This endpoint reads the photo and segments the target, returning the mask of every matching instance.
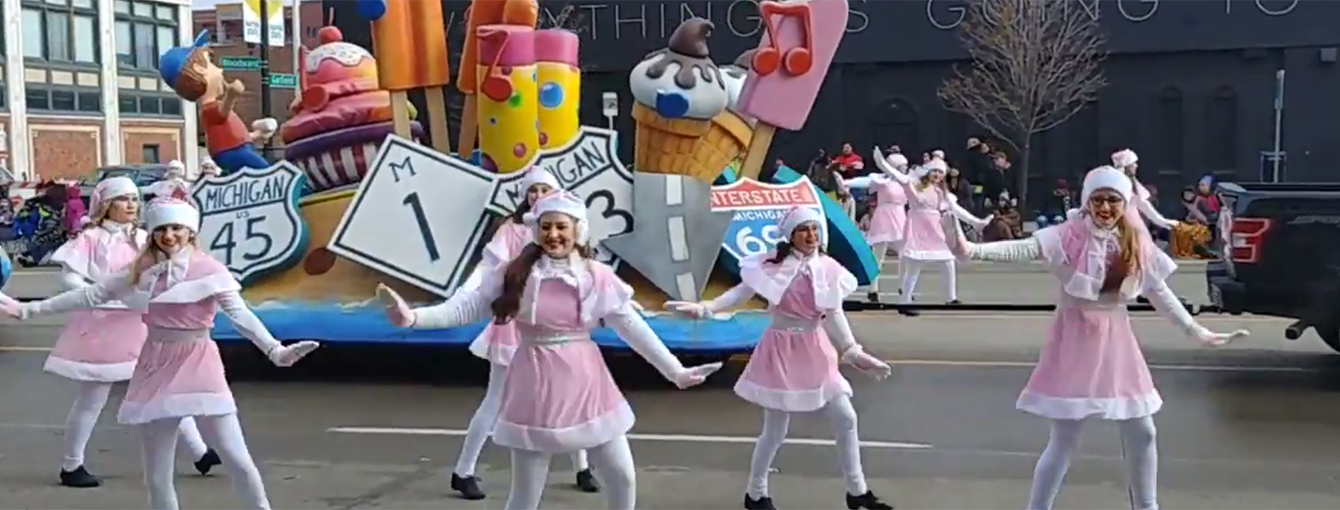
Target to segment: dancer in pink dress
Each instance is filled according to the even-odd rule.
[[[632,289],[607,266],[589,258],[589,225],[584,201],[569,192],[557,191],[537,200],[525,221],[533,230],[532,242],[504,266],[485,274],[476,292],[458,293],[446,302],[432,307],[412,309],[388,287],[380,286],[377,293],[387,305],[389,319],[397,326],[441,330],[492,316],[497,323],[515,322],[519,340],[518,349],[506,373],[500,415],[494,431],[494,442],[511,450],[512,483],[506,510],[534,510],[539,507],[551,455],[587,449],[594,469],[600,473],[610,510],[633,510],[636,499],[635,469],[626,434],[634,424],[634,414],[611,376],[590,331],[602,321],[669,380],[682,389],[699,384],[721,367],[720,362],[686,369],[661,342],[638,313],[632,299]]]
[[[882,268],[890,248],[900,252],[903,246],[904,232],[907,220],[908,194],[899,182],[884,174],[873,174],[869,176],[840,181],[840,184],[848,188],[867,188],[875,193],[877,202],[870,219],[870,227],[865,237],[876,258],[878,266]],[[901,154],[889,154],[886,160],[887,166],[893,171],[905,175],[908,169],[908,160]],[[875,278],[869,286],[868,301],[879,302],[879,279]],[[900,263],[900,268],[906,269],[906,265]]]
[[[1031,238],[983,244],[968,243],[953,224],[942,227],[947,234],[957,236],[952,248],[960,257],[1001,261],[1042,261],[1059,280],[1061,293],[1047,343],[1032,374],[1016,405],[1019,409],[1051,420],[1050,439],[1036,466],[1028,510],[1051,510],[1087,418],[1118,421],[1128,464],[1133,508],[1144,510],[1156,509],[1157,454],[1153,416],[1164,404],[1154,385],[1131,324],[1125,303],[1139,295],[1147,297],[1156,310],[1191,337],[1207,345],[1220,345],[1248,334],[1245,330],[1226,334],[1214,333],[1197,323],[1169,288],[1165,280],[1176,270],[1176,263],[1153,244],[1134,207],[1128,207],[1134,194],[1130,179],[1114,167],[1101,167],[1088,173],[1082,188],[1082,210],[1062,224],[1036,231]]]
[[[784,239],[773,253],[750,257],[740,262],[741,283],[712,301],[701,303],[667,302],[669,308],[700,318],[739,306],[758,294],[768,301],[771,321],[735,387],[738,396],[765,409],[763,426],[754,451],[744,504],[747,510],[775,510],[768,488],[768,475],[773,461],[785,439],[792,414],[820,411],[830,420],[847,489],[845,504],[849,509],[892,510],[867,487],[860,456],[856,413],[851,401],[852,387],[837,369],[839,360],[881,379],[890,374],[890,366],[868,353],[856,342],[842,308],[843,300],[857,288],[856,277],[822,251],[822,217],[811,208],[791,208],[778,223]]]
[[[237,407],[227,383],[219,351],[209,334],[217,310],[222,309],[237,329],[279,366],[290,366],[319,346],[314,341],[285,346],[273,338],[239,295],[240,286],[226,267],[195,246],[200,213],[189,203],[173,198],[154,199],[145,211],[145,225],[152,239],[126,271],[102,276],[95,285],[65,292],[40,302],[19,303],[5,297],[4,308],[9,315],[21,319],[80,310],[88,310],[120,300],[130,309],[143,310],[148,332],[118,416],[120,423],[136,427],[141,435],[144,476],[151,510],[177,510],[179,506],[174,485],[174,450],[182,420],[194,416],[204,437],[218,449],[234,486],[247,509],[270,510],[260,473],[248,451],[237,416]]]
[[[123,304],[114,302],[89,310],[73,312],[45,364],[45,371],[79,383],[79,392],[67,418],[65,433],[65,453],[59,478],[61,485],[80,488],[99,487],[102,481],[84,467],[84,455],[96,423],[109,397],[113,383],[130,380],[147,333],[140,311],[128,310]],[[126,177],[113,177],[99,182],[90,198],[91,220],[76,237],[55,251],[50,259],[62,266],[62,282],[68,289],[82,289],[104,277],[126,269],[147,243],[147,233],[136,227],[140,208],[138,187]],[[196,468],[202,475],[220,463],[218,455],[207,448],[193,420],[182,420],[180,431],[182,441],[190,451]]]
[[[485,443],[497,420],[501,404],[506,371],[517,348],[517,335],[515,321],[504,324],[491,324],[469,346],[471,352],[477,356],[489,361],[491,366],[485,396],[470,422],[451,480],[451,488],[468,500],[483,500],[487,496],[479,486],[480,480],[475,475],[476,465]],[[536,200],[561,187],[557,179],[549,172],[539,167],[532,167],[523,178],[521,189],[526,191],[525,199],[510,218],[500,226],[484,249],[481,260],[470,277],[457,292],[467,292],[475,290],[484,276],[503,267],[532,242],[534,235],[524,222],[524,218]],[[577,450],[570,455],[576,471],[576,486],[584,492],[599,492],[600,487],[589,466],[585,450]]]
[[[902,185],[909,200],[909,208],[900,257],[903,268],[900,303],[911,304],[918,279],[925,264],[932,262],[943,264],[945,271],[943,279],[945,296],[949,304],[958,304],[955,260],[947,245],[946,239],[940,227],[942,217],[949,215],[969,224],[976,229],[983,229],[990,223],[992,216],[977,218],[958,204],[956,196],[946,190],[943,183],[948,167],[942,158],[932,157],[931,161],[915,169],[912,176],[906,175],[893,168],[876,147],[875,152],[876,163],[885,175]],[[912,310],[900,309],[900,313],[907,315],[917,315]]]
[[[1132,180],[1134,191],[1132,200],[1138,213],[1146,220],[1163,229],[1174,229],[1180,222],[1165,217],[1154,207],[1150,199],[1150,193],[1138,180],[1136,176],[1138,171],[1138,155],[1130,149],[1124,149],[1113,154],[1111,158],[1113,166],[1123,171]]]

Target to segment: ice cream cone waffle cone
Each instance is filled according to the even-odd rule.
[[[713,118],[711,129],[700,139],[696,154],[696,166],[692,175],[709,183],[713,182],[729,164],[747,151],[754,128],[742,117],[732,111],[725,111]]]
[[[697,175],[697,162],[695,158],[700,140],[712,127],[712,120],[686,119],[667,119],[658,115],[656,111],[639,103],[633,105],[633,116],[637,125],[635,137],[635,170],[641,172],[683,175]],[[718,173],[725,166],[717,168]]]

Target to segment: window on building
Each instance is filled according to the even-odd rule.
[[[181,98],[171,93],[155,93],[144,91],[126,90],[122,89],[119,94],[118,100],[119,110],[122,115],[134,116],[138,115],[147,116],[182,116]]]
[[[101,92],[97,89],[56,86],[40,83],[28,83],[25,95],[26,106],[30,110],[55,112],[96,114],[101,112]]]
[[[142,144],[142,163],[149,164],[156,164],[161,162],[160,157],[160,146],[157,144]]]
[[[98,47],[97,6],[95,0],[22,0],[21,24],[24,58],[59,63],[96,64],[100,62]]]
[[[169,49],[179,45],[177,6],[150,2],[134,2],[127,0],[116,0],[114,4],[115,14],[115,31],[118,65],[123,68],[152,71],[157,69],[159,56]]]

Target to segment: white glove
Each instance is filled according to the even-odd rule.
[[[977,223],[975,226],[976,230],[981,231],[988,227],[994,218],[994,214],[990,214],[983,218],[981,222]]]
[[[1230,333],[1217,333],[1202,327],[1194,331],[1194,337],[1199,341],[1207,345],[1216,347],[1225,345],[1234,340],[1250,336],[1249,330],[1237,330]]]
[[[698,319],[709,317],[712,314],[704,304],[684,301],[667,301],[666,306],[672,311]]]
[[[881,380],[887,377],[891,374],[891,367],[883,361],[865,352],[863,348],[858,345],[854,345],[842,354],[842,361],[849,364],[866,373],[877,380]]]
[[[24,304],[4,294],[0,294],[0,306],[6,315],[12,318],[22,321],[29,319],[29,310]]]
[[[720,362],[717,362],[683,369],[676,373],[673,379],[676,386],[681,390],[701,384],[712,374],[719,370],[724,365]]]
[[[303,341],[287,346],[280,345],[270,350],[267,355],[271,362],[280,367],[287,367],[291,366],[318,348],[320,344],[314,341]]]
[[[403,328],[412,326],[416,321],[416,314],[399,294],[384,284],[378,284],[376,291],[377,297],[386,308],[386,313],[390,322],[397,327]]]

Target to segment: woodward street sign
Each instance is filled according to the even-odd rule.
[[[258,57],[244,56],[225,56],[220,58],[220,65],[222,69],[227,70],[259,71],[261,62]]]

